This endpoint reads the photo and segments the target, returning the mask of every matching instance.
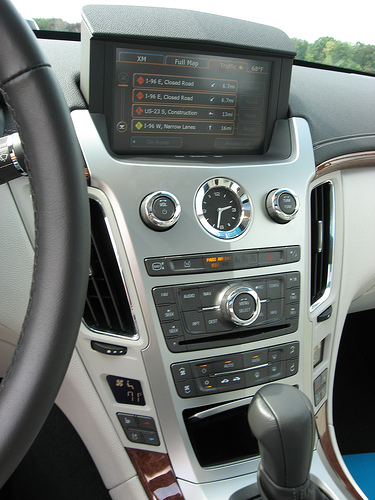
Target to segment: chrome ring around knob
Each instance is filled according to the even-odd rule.
[[[230,321],[237,325],[242,326],[248,326],[255,322],[259,315],[260,314],[261,306],[260,300],[258,294],[251,288],[247,286],[243,285],[244,286],[233,285],[226,289],[223,294],[221,304],[222,310],[225,317]],[[249,318],[245,319],[238,316],[235,309],[235,302],[237,298],[242,295],[249,295],[254,301],[254,309]]]
[[[270,192],[267,196],[266,201],[266,209],[270,217],[276,222],[281,224],[285,224],[289,222],[295,218],[299,210],[300,206],[299,200],[296,194],[290,189],[281,188],[283,189],[275,189]],[[293,199],[294,205],[290,210],[286,211],[282,206],[280,202],[281,197],[286,195]]]
[[[164,191],[157,191],[146,196],[141,203],[140,210],[141,217],[144,223],[149,227],[157,231],[164,231],[169,229],[177,223],[181,213],[181,206],[177,198],[171,193]],[[160,198],[164,198],[171,202],[174,206],[173,212],[171,216],[165,219],[159,218],[155,212],[154,203]]]

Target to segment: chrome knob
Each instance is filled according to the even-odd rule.
[[[255,322],[259,315],[260,314],[261,306],[260,300],[258,294],[250,287],[243,285],[232,285],[225,290],[222,296],[221,303],[221,307],[224,317],[235,324],[241,326],[248,326]]]
[[[177,223],[181,213],[181,206],[177,198],[172,193],[161,191],[157,191],[146,196],[142,202],[140,208],[140,214],[143,221],[150,228],[157,231],[164,231],[169,229]]]
[[[276,222],[280,224],[285,224],[295,218],[299,210],[300,205],[299,200],[297,196],[292,190],[288,189],[274,189],[267,195],[266,202],[266,209],[270,217]]]

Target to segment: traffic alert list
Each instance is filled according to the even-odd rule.
[[[118,77],[118,87],[121,93],[121,118],[116,127],[119,133],[127,132],[132,134],[131,143],[133,147],[146,146],[149,141],[142,140],[142,135],[161,134],[169,136],[168,143],[169,147],[181,148],[183,141],[182,136],[186,134],[224,136],[235,136],[237,145],[241,138],[250,137],[259,144],[262,132],[262,124],[265,112],[265,100],[268,84],[268,66],[256,64],[252,61],[235,60],[227,60],[170,56],[157,54],[141,54],[133,52],[120,51],[118,57],[119,66]],[[169,134],[177,134],[173,140]]]

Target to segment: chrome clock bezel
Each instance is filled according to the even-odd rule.
[[[243,187],[234,181],[227,178],[216,177],[207,181],[201,185],[196,194],[195,201],[195,209],[197,218],[204,229],[214,237],[227,240],[239,237],[239,236],[243,235],[250,225],[252,212],[252,205],[250,197]],[[223,188],[227,189],[235,195],[241,208],[241,211],[237,225],[232,229],[228,231],[219,230],[213,227],[206,219],[204,213],[203,200],[207,192],[216,188]]]

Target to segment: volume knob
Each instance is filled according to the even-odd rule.
[[[143,221],[147,226],[156,231],[164,231],[173,227],[177,222],[181,213],[181,206],[177,198],[171,193],[163,191],[157,191],[146,196],[142,202],[140,208],[140,214]]]
[[[260,300],[258,294],[251,288],[247,286],[232,285],[225,290],[221,302],[221,308],[224,316],[228,320],[239,326],[248,326],[255,322],[259,315],[260,314],[261,306]]]

